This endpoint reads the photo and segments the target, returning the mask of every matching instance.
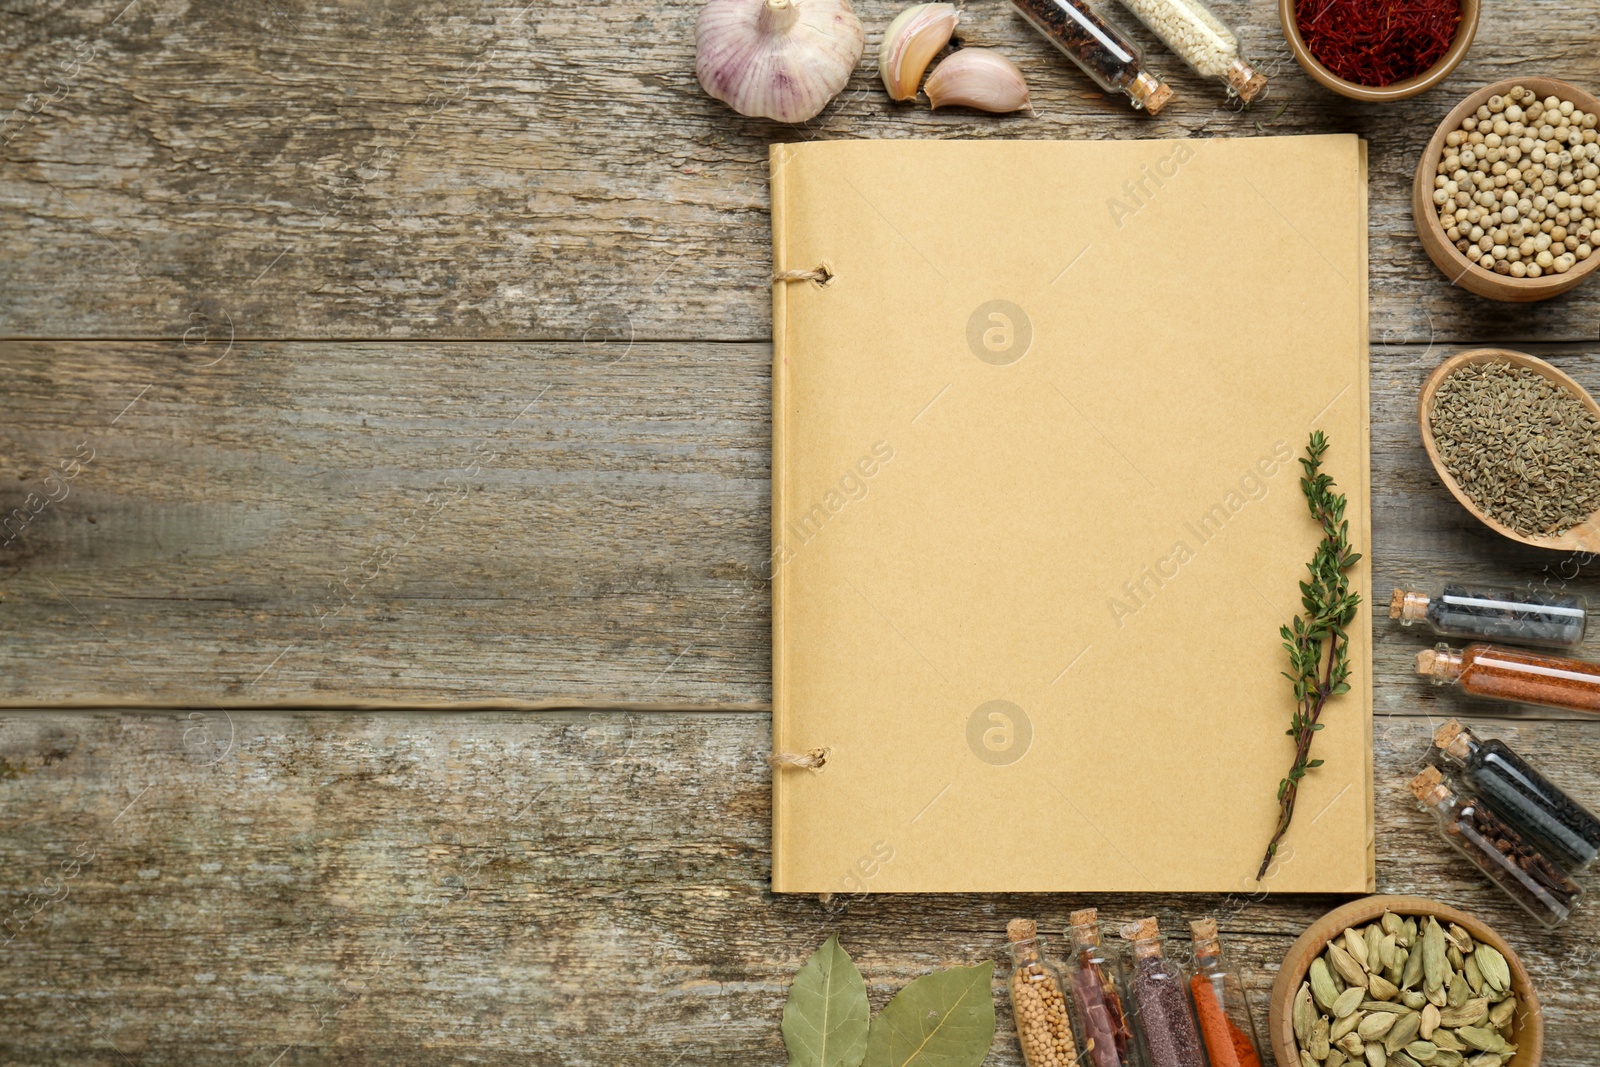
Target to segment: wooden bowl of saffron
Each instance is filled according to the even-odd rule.
[[[1279,1065],[1299,1065],[1301,1061],[1293,1028],[1293,1001],[1307,977],[1312,961],[1324,952],[1329,942],[1347,929],[1378,921],[1387,910],[1403,918],[1431,915],[1443,925],[1453,922],[1465,929],[1473,939],[1494,947],[1505,957],[1519,1005],[1509,1040],[1517,1046],[1517,1052],[1503,1067],[1538,1067],[1542,1058],[1543,1032],[1542,1011],[1527,970],[1510,946],[1492,929],[1477,918],[1442,903],[1427,898],[1399,895],[1374,895],[1338,907],[1310,926],[1291,947],[1283,962],[1269,1001],[1269,1042]]]
[[[1542,99],[1554,96],[1584,111],[1600,113],[1600,98],[1564,81],[1540,77],[1506,79],[1483,87],[1463,99],[1442,121],[1420,157],[1414,177],[1412,200],[1415,228],[1426,253],[1452,283],[1480,296],[1504,302],[1534,302],[1550,298],[1572,289],[1600,265],[1600,254],[1590,255],[1565,273],[1549,273],[1533,279],[1498,274],[1470,260],[1450,241],[1439,219],[1439,207],[1433,203],[1434,181],[1449,132],[1460,130],[1462,121],[1490,99],[1520,84]]]
[[[1426,70],[1412,77],[1382,86],[1367,85],[1346,79],[1334,73],[1311,52],[1302,34],[1296,14],[1297,7],[1305,5],[1312,11],[1332,0],[1279,0],[1279,15],[1285,37],[1297,61],[1314,80],[1336,93],[1358,101],[1381,103],[1402,100],[1431,89],[1451,74],[1464,58],[1473,41],[1479,18],[1480,0],[1459,0],[1459,17],[1454,35],[1446,51]],[[1402,6],[1406,0],[1394,0]]]

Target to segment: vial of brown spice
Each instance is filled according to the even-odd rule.
[[[1472,695],[1600,714],[1600,664],[1540,653],[1485,644],[1472,644],[1458,651],[1443,643],[1434,649],[1421,651],[1416,658],[1416,673],[1430,678],[1437,685],[1456,684]]]
[[[1018,1038],[1027,1067],[1078,1067],[1078,1051],[1068,1013],[1068,1005],[1059,976],[1044,960],[1035,921],[1015,918],[1006,927],[1013,965],[1009,987]]]
[[[1107,92],[1126,94],[1135,106],[1157,115],[1170,98],[1172,91],[1157,74],[1147,68],[1142,52],[1121,29],[1088,0],[1012,0],[1013,5],[1042,34]]]
[[[1434,814],[1443,838],[1541,923],[1551,928],[1565,922],[1583,892],[1541,852],[1476,799],[1461,795],[1453,781],[1445,778],[1437,767],[1429,766],[1411,781],[1410,788],[1423,810]]]
[[[1134,957],[1132,991],[1135,1009],[1134,1020],[1150,1067],[1206,1067],[1207,1062],[1201,1037],[1191,1004],[1187,980],[1181,969],[1164,956],[1157,918],[1151,917],[1123,926],[1121,936],[1131,943]]]

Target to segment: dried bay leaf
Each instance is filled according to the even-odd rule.
[[[991,990],[992,962],[970,967],[951,968],[916,979],[901,990],[871,1022],[863,1067],[978,1067],[986,1058],[992,1045],[995,1028],[994,1000]]]
[[[789,1067],[859,1067],[866,1052],[870,1013],[864,981],[853,961],[839,943],[836,933],[808,960],[793,980],[783,1013],[782,1032],[789,1055]]]

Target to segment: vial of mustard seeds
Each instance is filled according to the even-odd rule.
[[[1044,959],[1035,920],[1015,919],[1008,924],[1007,931],[1013,966],[1009,987],[1018,1039],[1027,1067],[1078,1067],[1078,1051],[1069,1016],[1069,1007],[1059,975]]]
[[[1394,589],[1389,615],[1406,627],[1422,622],[1441,636],[1496,641],[1545,647],[1570,648],[1583,643],[1587,620],[1586,602],[1579,596],[1500,587],[1449,583],[1436,593]]]

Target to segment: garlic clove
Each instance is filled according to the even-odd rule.
[[[707,93],[743,115],[800,123],[817,115],[846,85],[864,50],[864,33],[849,0],[707,0],[696,23],[696,76]]]
[[[1029,106],[1029,93],[1021,73],[1013,63],[999,52],[981,48],[964,48],[944,59],[929,76],[924,89],[932,108],[950,105],[966,106],[995,113],[1011,112]]]
[[[905,9],[890,23],[879,49],[879,74],[892,100],[899,101],[914,99],[925,69],[936,54],[948,44],[959,19],[959,13],[952,3],[924,3]]]

